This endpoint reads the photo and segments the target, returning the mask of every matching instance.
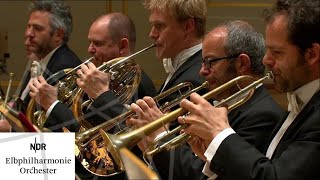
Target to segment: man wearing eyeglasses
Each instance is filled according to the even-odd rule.
[[[264,74],[265,68],[261,62],[265,52],[265,47],[263,38],[261,34],[255,31],[253,27],[247,23],[242,21],[230,21],[219,25],[209,32],[205,37],[203,41],[202,58],[202,66],[199,73],[208,81],[212,90],[238,76],[245,75],[249,75],[256,79],[261,78]],[[256,147],[259,151],[263,151],[267,140],[276,123],[285,114],[279,106],[268,93],[265,87],[261,84],[256,89],[253,95],[248,101],[237,108],[228,113],[229,122],[233,129],[248,142]],[[156,154],[153,158],[153,162],[162,179],[204,179],[208,178],[201,172],[205,163],[201,158],[194,155],[191,149],[188,145],[183,145],[171,152],[165,151]],[[141,119],[152,121],[151,117],[162,116],[162,114],[158,114],[151,101],[146,100],[142,103],[132,104],[131,106]],[[238,91],[238,87],[232,87],[222,93],[215,96],[214,100],[219,101]],[[153,134],[144,140],[150,144],[154,138],[160,137],[163,132]],[[239,82],[241,87],[253,82]],[[140,147],[142,151],[146,151],[140,143]],[[136,122],[136,119],[130,119],[131,122]]]

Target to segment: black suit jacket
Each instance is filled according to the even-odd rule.
[[[155,87],[152,81],[148,75],[142,70],[141,71],[141,78],[140,83],[138,87],[137,91],[134,97],[131,101],[131,102],[135,102],[137,99],[141,99],[145,96],[148,96],[153,97],[157,95],[157,92]]]
[[[49,61],[43,74],[43,76],[45,79],[49,77],[55,73],[59,71],[67,68],[71,68],[75,67],[80,64],[81,64],[81,61],[73,51],[65,44],[63,44],[56,50]],[[23,91],[26,87],[29,81],[30,77],[30,73],[26,73],[27,76],[22,84],[21,89],[20,93],[19,91],[19,97]],[[27,100],[30,100],[30,96],[29,99]]]
[[[162,89],[162,93],[163,92],[181,83],[185,82],[189,82],[193,85],[193,89],[199,86],[204,82],[204,78],[198,74],[201,68],[202,49],[198,51],[193,55],[184,63],[177,69],[169,81],[163,89],[164,83],[159,90],[159,94]],[[165,104],[166,102],[170,102],[180,97],[181,96],[179,92],[175,92],[157,102],[161,105]],[[176,121],[170,123],[169,129],[173,129],[179,125],[180,124]],[[179,107],[179,105],[178,105],[171,107],[171,111]],[[204,94],[206,91],[205,89],[198,92],[200,94]],[[180,90],[182,91],[180,92],[185,93],[186,88]]]
[[[266,156],[265,158],[265,151],[263,154],[259,152],[253,147],[241,139],[239,135],[235,134],[228,136],[221,144],[211,162],[211,168],[222,180],[241,179],[263,179],[267,180],[286,179],[294,180],[309,179],[319,179],[320,153],[320,91],[318,91],[311,99],[298,115],[282,137],[270,161]],[[278,125],[274,132],[273,137],[284,121],[285,117]],[[272,139],[272,137],[267,145],[269,145]]]
[[[167,90],[183,82],[188,82],[192,83],[193,87],[194,88],[199,86],[204,82],[204,78],[199,75],[199,70],[200,72],[201,66],[202,50],[200,50],[193,55],[184,63],[177,69],[164,88],[163,89],[164,83],[161,87],[158,94],[160,94],[161,89],[163,91],[162,92]],[[181,95],[177,92],[176,92],[165,98],[160,101],[161,103],[170,101],[180,96]]]
[[[242,105],[230,112],[228,115],[230,126],[240,135],[242,139],[256,147],[259,151],[263,151],[271,133],[277,122],[281,120],[281,118],[284,114],[284,112],[276,102],[272,98],[264,87],[259,87],[248,101]],[[183,146],[173,151],[169,152],[164,151],[154,156],[154,163],[160,175],[164,179],[208,179],[202,172],[205,162],[194,155],[191,149],[188,145],[183,145]],[[170,167],[169,163],[172,163]]]

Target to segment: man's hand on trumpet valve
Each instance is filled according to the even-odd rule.
[[[57,87],[49,85],[46,81],[43,76],[38,76],[40,77],[33,78],[30,80],[28,85],[30,89],[29,95],[39,104],[46,110],[48,110],[51,105],[57,100],[58,100],[58,91]]]
[[[227,109],[224,107],[220,108],[216,108],[209,103],[209,102],[199,95],[195,93],[190,95],[190,101],[186,99],[181,101],[180,106],[185,109],[189,112],[188,116],[180,116],[178,119],[179,123],[182,124],[186,123],[190,125],[184,129],[184,132],[192,136],[198,136],[206,142],[211,142],[214,137],[220,132],[227,128],[230,128],[227,115]]]
[[[136,116],[128,119],[126,121],[127,126],[134,126],[138,128],[150,123],[151,122],[163,116],[164,115],[157,106],[153,98],[147,96],[142,99],[137,100],[136,103],[132,103],[131,105],[131,109],[136,113]],[[153,143],[155,138],[161,133],[166,131],[168,129],[167,125],[165,125],[141,140],[138,144],[139,148],[143,151],[152,143]]]
[[[110,90],[109,89],[110,79],[110,75],[111,74],[100,71],[94,64],[90,62],[90,63],[81,65],[81,69],[77,70],[77,75],[78,73],[79,77],[77,80],[77,83],[79,87],[83,89],[85,93],[87,93],[89,97],[95,99],[103,93]]]

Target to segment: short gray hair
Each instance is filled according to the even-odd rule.
[[[264,56],[266,51],[264,39],[262,34],[258,32],[249,24],[243,21],[237,20],[232,21],[228,21],[221,24],[217,27],[225,27],[227,30],[227,36],[225,41],[225,45],[224,49],[227,55],[231,55],[243,53],[248,55],[250,58],[251,65],[250,67],[253,73],[259,75],[263,75],[265,71],[265,67],[262,62]]]
[[[50,15],[50,24],[53,32],[54,31],[58,29],[63,29],[64,31],[64,36],[63,40],[65,43],[68,42],[70,36],[72,31],[72,17],[70,9],[71,8],[64,3],[64,2],[57,0],[37,0],[30,4],[29,9],[29,13],[31,14],[32,12],[39,11],[48,12]]]

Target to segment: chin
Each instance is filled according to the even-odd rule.
[[[287,92],[286,87],[282,84],[276,81],[274,83],[274,87],[276,90],[277,91],[280,93],[284,93]]]
[[[161,51],[159,50],[156,51],[156,56],[161,59],[163,59],[163,56]]]
[[[209,90],[211,91],[217,88],[218,86],[214,84],[209,83],[211,84],[210,85]]]

